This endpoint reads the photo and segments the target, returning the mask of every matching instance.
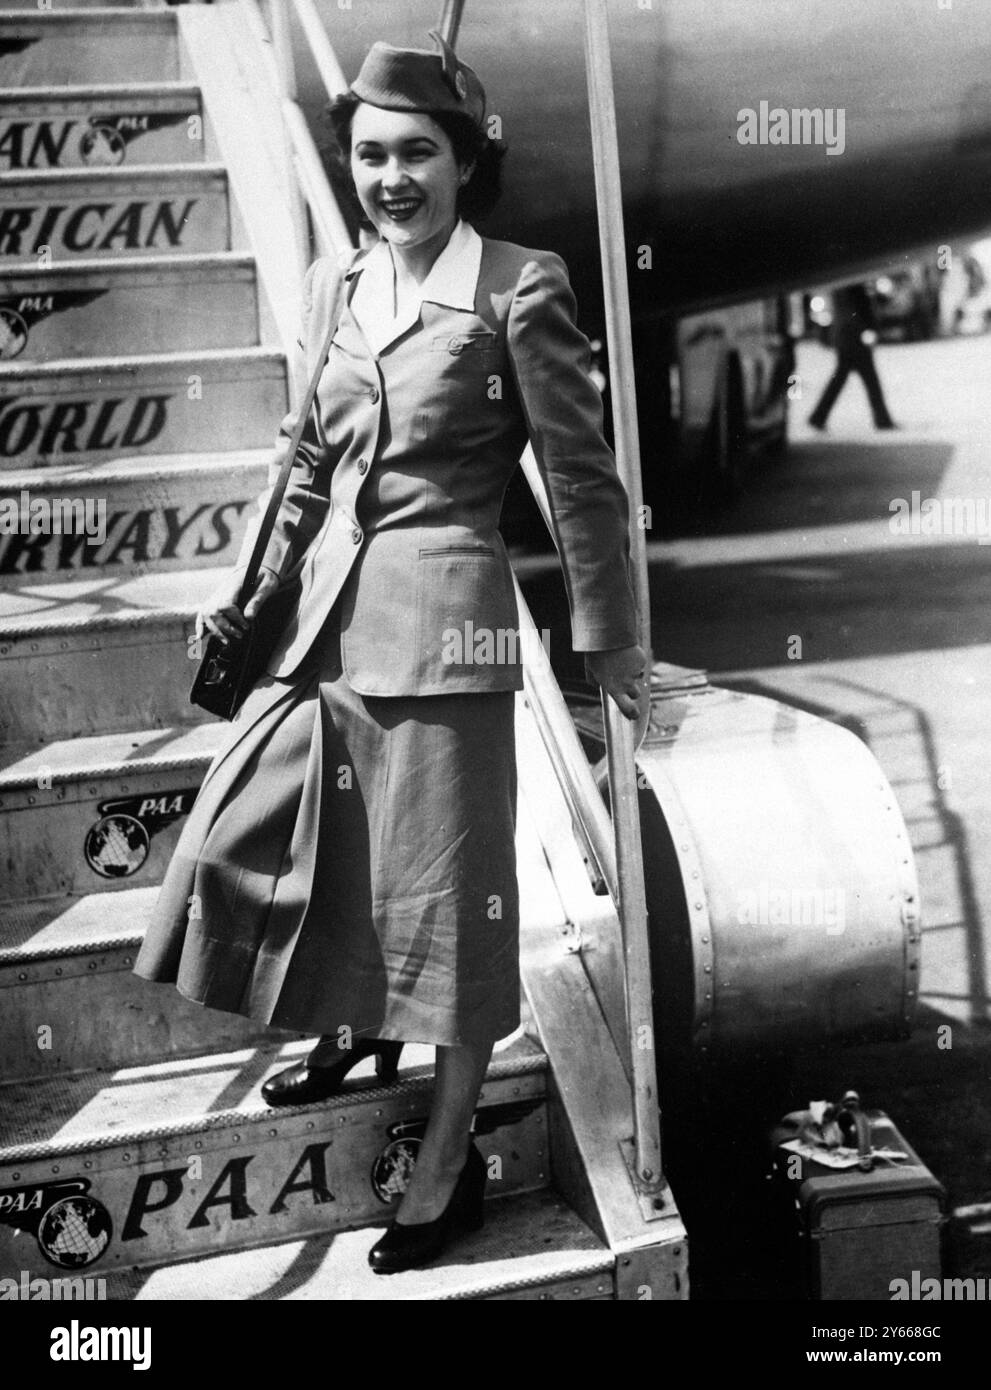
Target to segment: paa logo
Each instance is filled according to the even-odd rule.
[[[129,144],[141,135],[181,123],[186,120],[186,113],[181,112],[148,114],[123,114],[115,116],[92,116],[88,127],[81,136],[79,147],[80,157],[85,164],[96,167],[116,166],[124,162]]]
[[[20,295],[0,302],[0,360],[8,360],[18,357],[27,345],[31,328],[50,316],[75,307],[81,307],[103,296],[107,290],[80,290],[31,295]]]
[[[379,1153],[373,1163],[370,1176],[372,1188],[378,1200],[387,1205],[396,1201],[405,1191],[413,1172],[427,1122],[426,1117],[416,1117],[387,1126],[386,1133],[388,1142]],[[506,1126],[518,1124],[542,1103],[539,1099],[529,1099],[488,1106],[476,1112],[473,1118],[472,1134],[477,1137],[490,1134]]]
[[[147,797],[132,797],[100,803],[97,808],[101,818],[88,831],[84,845],[85,858],[91,869],[101,877],[118,878],[131,876],[140,870],[147,858],[152,837],[179,817],[189,812],[199,788],[190,788]]]
[[[126,152],[126,142],[120,132],[110,125],[93,123],[82,135],[79,148],[82,161],[89,166],[103,167],[120,165],[124,160]]]
[[[17,1231],[29,1231],[34,1234],[41,1252],[49,1263],[65,1269],[81,1269],[93,1263],[107,1250],[114,1234],[109,1210],[101,1202],[87,1194],[91,1185],[87,1179],[74,1179],[0,1191],[0,1224],[11,1226]]]
[[[28,342],[28,327],[23,317],[13,309],[0,305],[0,360],[8,360],[18,357]]]
[[[376,1157],[371,1169],[371,1184],[377,1198],[384,1204],[388,1205],[396,1201],[406,1190],[413,1172],[426,1125],[426,1119],[418,1119],[390,1125],[387,1130],[388,1143]]]

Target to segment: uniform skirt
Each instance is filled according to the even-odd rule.
[[[418,697],[363,697],[352,690],[341,670],[339,634],[333,616],[303,668],[289,681],[264,676],[244,703],[207,773],[167,871],[134,972],[150,980],[173,982],[184,996],[210,1007],[240,1013],[263,1023],[311,1034],[350,1029],[352,1035],[447,1045],[493,1040],[519,1026],[518,897],[515,858],[516,777],[513,692],[469,693]]]

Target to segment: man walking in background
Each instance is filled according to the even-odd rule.
[[[817,430],[825,430],[829,414],[851,372],[859,373],[867,392],[876,429],[891,429],[896,428],[887,407],[873,357],[872,344],[876,339],[875,319],[869,295],[861,283],[837,289],[834,294],[834,319],[832,329],[832,341],[837,353],[837,362],[834,372],[808,422]]]

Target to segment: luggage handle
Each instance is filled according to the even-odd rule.
[[[861,1108],[859,1095],[856,1091],[848,1090],[843,1096],[836,1117],[838,1123],[842,1124],[845,1118],[851,1123],[856,1132],[859,1168],[866,1172],[872,1171],[874,1164],[872,1153],[873,1146],[870,1120]]]

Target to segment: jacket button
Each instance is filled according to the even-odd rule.
[[[367,471],[369,466],[367,460],[363,457],[358,459],[357,464],[357,469],[360,474],[364,475]]]
[[[369,393],[371,401],[374,404],[378,402],[380,395],[380,393],[377,387],[372,387]]]
[[[359,527],[352,528],[351,539],[355,545],[360,544],[362,537],[362,532]]]

